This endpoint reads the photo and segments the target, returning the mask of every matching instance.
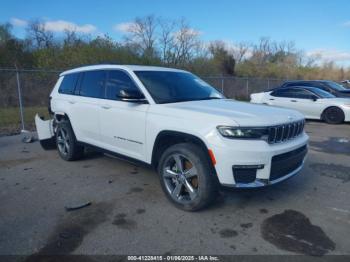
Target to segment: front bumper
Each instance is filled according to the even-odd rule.
[[[346,122],[350,122],[350,107],[347,107],[343,106],[342,109],[345,115],[345,117],[344,121]]]
[[[296,138],[282,143],[274,144],[269,144],[264,141],[256,140],[240,140],[222,139],[220,143],[216,143],[210,146],[216,158],[216,163],[215,167],[219,182],[224,186],[246,188],[262,187],[278,183],[287,179],[297,174],[302,169],[307,149],[308,136],[304,133]],[[243,182],[235,180],[234,169],[237,166],[259,166],[255,171],[253,181],[245,181]]]
[[[300,172],[303,167],[304,161],[302,161],[302,164],[296,168],[296,169],[289,173],[285,175],[273,180],[263,179],[256,178],[254,182],[246,183],[236,183],[233,185],[222,184],[222,186],[240,188],[255,188],[264,187],[276,184],[283,181],[288,179],[294,176]]]

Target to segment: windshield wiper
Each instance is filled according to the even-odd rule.
[[[171,100],[160,102],[160,104],[171,103],[185,102],[194,101],[208,100],[217,99],[222,99],[224,98],[216,97],[207,97],[203,98],[189,98],[183,99]]]
[[[220,99],[224,99],[220,97],[205,97],[207,98],[195,99],[198,100],[209,100]]]

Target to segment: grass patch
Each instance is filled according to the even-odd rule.
[[[13,107],[9,108],[0,108],[0,135],[7,135],[14,134],[20,132],[21,128],[21,123],[20,112],[19,107]],[[47,107],[24,107],[24,118],[25,128],[28,130],[35,130],[34,118],[36,113],[47,118],[49,117],[49,115]]]

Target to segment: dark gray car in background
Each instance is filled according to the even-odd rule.
[[[350,98],[350,89],[347,88],[340,84],[333,81],[327,80],[297,80],[293,81],[288,81],[282,84],[279,88],[294,87],[294,88],[306,86],[307,87],[315,87],[321,89],[330,93],[337,97]]]

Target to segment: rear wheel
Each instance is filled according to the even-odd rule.
[[[69,121],[65,120],[63,120],[57,124],[56,139],[56,143],[59,154],[61,158],[67,161],[77,160],[78,159],[82,157],[84,153],[84,147],[79,145],[78,144],[75,136]]]
[[[333,106],[326,109],[323,114],[323,118],[327,123],[332,124],[340,124],[344,122],[345,116],[343,110],[338,107]]]
[[[162,187],[168,199],[178,207],[188,211],[194,211],[203,208],[213,202],[215,198],[217,190],[217,183],[213,169],[207,157],[201,148],[194,144],[186,143],[181,143],[170,147],[165,151],[161,157],[158,168],[158,171]]]

